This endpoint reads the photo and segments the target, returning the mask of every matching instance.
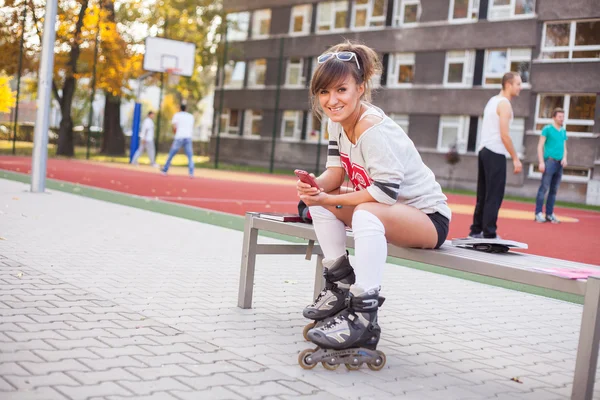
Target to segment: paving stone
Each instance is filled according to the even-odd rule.
[[[181,377],[185,376],[190,377],[197,376],[193,372],[180,366],[176,364],[170,364],[159,367],[144,367],[140,368],[132,367],[126,368],[127,371],[140,378],[144,380],[152,380],[157,379],[163,377]]]
[[[40,375],[53,372],[80,371],[85,371],[89,368],[77,360],[71,359],[65,359],[59,361],[39,363],[33,362],[20,362],[19,365],[30,372],[35,375]]]
[[[125,380],[136,381],[140,380],[139,377],[134,375],[122,368],[112,368],[107,370],[97,371],[88,371],[84,372],[78,371],[70,371],[66,373],[76,380],[82,385],[93,385],[105,382],[113,381],[113,382]]]
[[[77,386],[78,382],[73,379],[63,372],[54,372],[46,375],[26,376],[3,375],[3,378],[9,382],[13,386],[19,390],[31,390],[40,387],[63,385],[73,386]]]
[[[104,382],[96,385],[74,386],[56,386],[55,389],[67,396],[74,399],[85,399],[94,396],[99,397],[115,395],[130,396],[133,394],[121,386],[120,386],[112,382]]]
[[[183,392],[181,391],[172,391],[171,393],[179,399],[184,400],[196,400],[200,399],[223,400],[243,400],[247,397],[243,397],[227,388],[223,387],[216,387],[200,391]]]
[[[0,376],[10,376],[22,382],[33,376],[66,379],[44,393],[49,399],[67,398],[65,387],[84,391],[67,394],[73,398],[137,398],[164,399],[260,398],[266,400],[298,398],[390,399],[451,400],[503,396],[512,400],[542,396],[566,398],[570,388],[582,306],[392,265],[384,270],[386,304],[379,315],[383,333],[380,348],[389,359],[384,370],[326,371],[320,366],[308,372],[296,365],[298,352],[312,345],[303,341],[300,333],[306,322],[300,310],[311,300],[314,260],[309,263],[301,256],[259,256],[255,273],[254,310],[236,308],[242,232],[57,192],[42,197],[25,191],[26,185],[0,180],[0,206],[10,202],[11,208],[3,209],[3,235],[11,238],[0,250],[0,305],[0,318],[6,331],[0,331]],[[169,235],[148,235],[148,226],[157,226]],[[524,384],[510,382],[510,374],[520,374]],[[43,399],[41,390],[33,389],[26,395]],[[260,237],[262,243],[279,243],[276,239]],[[19,203],[10,200],[18,187]],[[176,248],[190,249],[181,253],[163,250]],[[48,357],[48,361],[31,358],[31,354]],[[37,215],[37,219],[23,218],[21,214]],[[140,394],[127,390],[124,381]],[[11,361],[2,360],[3,355],[10,354]],[[24,279],[15,279],[20,270]],[[150,388],[145,381],[158,383]]]
[[[227,388],[241,395],[250,399],[260,399],[263,397],[271,395],[277,396],[280,395],[289,395],[298,394],[296,391],[291,389],[276,382],[265,382],[265,383],[258,385],[232,386],[230,386]]]
[[[126,388],[137,396],[138,395],[148,395],[155,392],[162,392],[176,390],[181,390],[183,391],[190,390],[189,386],[184,384],[179,381],[169,377],[163,377],[148,381],[119,381],[120,385]]]

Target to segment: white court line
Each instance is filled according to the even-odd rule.
[[[202,197],[169,196],[168,196],[140,196],[149,199],[159,199],[164,201],[183,200],[194,202],[207,202],[230,203],[261,204],[296,205],[299,201],[273,201],[261,200],[239,199],[208,198]],[[567,213],[558,214],[567,217],[578,219],[579,221],[587,219],[600,219],[600,213],[595,214],[593,210],[588,213],[584,210],[572,210],[566,209]]]
[[[292,204],[298,204],[298,201],[274,201],[260,200],[238,199],[209,198],[197,197],[173,196],[141,196],[148,199],[158,199],[166,201],[181,200],[191,201],[196,202],[208,202],[231,203],[261,204],[279,204],[283,205]]]

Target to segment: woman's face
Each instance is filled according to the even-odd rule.
[[[364,84],[358,85],[352,76],[348,75],[347,77],[339,81],[331,87],[319,90],[317,94],[320,106],[328,118],[335,122],[341,122],[349,118],[360,104],[360,99],[364,92]]]

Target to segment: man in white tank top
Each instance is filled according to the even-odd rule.
[[[506,156],[511,155],[514,167],[514,174],[522,172],[522,166],[510,137],[509,129],[513,118],[513,110],[510,102],[512,98],[519,95],[522,81],[518,73],[508,72],[502,77],[502,89],[500,93],[489,100],[484,111],[478,157],[478,167],[477,200],[469,236],[476,238],[496,238],[497,222],[498,214],[504,195],[506,180]]]

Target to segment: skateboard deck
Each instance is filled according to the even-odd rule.
[[[458,247],[470,248],[475,250],[493,253],[507,253],[511,248],[520,249],[528,249],[528,245],[524,243],[505,239],[467,238],[458,238],[451,241],[452,245]]]

